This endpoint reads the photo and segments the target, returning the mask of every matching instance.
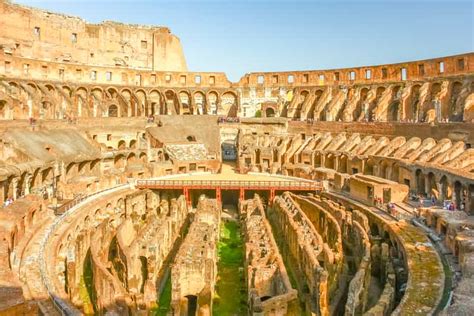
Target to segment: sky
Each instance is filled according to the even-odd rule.
[[[169,27],[181,40],[189,70],[225,72],[231,81],[237,81],[247,72],[327,69],[392,63],[445,56],[474,51],[474,1],[408,0],[331,1],[238,0],[169,0],[139,1],[121,0],[117,1],[107,0],[94,1],[90,0],[14,0],[14,2],[65,14],[78,16],[92,23],[111,20],[127,23],[149,24]]]

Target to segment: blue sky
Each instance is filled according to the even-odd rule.
[[[60,1],[20,0],[15,2],[67,14],[79,16],[94,24],[105,20],[114,20],[126,23],[151,24],[168,26],[174,34],[180,37],[190,71],[224,71],[232,81],[236,81],[247,72],[323,69],[390,63],[450,55],[474,51],[473,21],[474,17],[474,1],[393,1],[283,1],[239,0],[233,1],[221,0],[205,1],[191,0],[160,1],[64,0]]]

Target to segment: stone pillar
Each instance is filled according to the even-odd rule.
[[[13,178],[12,183],[12,192],[13,200],[15,200],[19,197],[17,195],[18,189],[18,180],[17,178]]]

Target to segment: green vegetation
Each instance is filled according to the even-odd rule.
[[[243,244],[240,234],[240,228],[238,222],[222,222],[220,229],[220,240],[218,246],[219,261],[218,264],[218,278],[217,282],[213,308],[213,315],[219,316],[240,315],[247,315],[247,295],[243,280],[244,251]]]
[[[79,295],[83,304],[83,308],[84,314],[89,315],[93,315],[95,312],[95,298],[94,285],[92,264],[91,255],[89,250],[84,261],[83,268],[83,274],[80,279],[79,288]]]
[[[257,110],[255,113],[255,117],[258,118],[262,117],[262,113],[261,110]]]
[[[156,316],[166,316],[170,308],[171,302],[171,278],[172,277],[168,276],[165,285],[158,301],[158,307],[152,310],[152,314]]]

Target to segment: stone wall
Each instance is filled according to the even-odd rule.
[[[258,195],[251,200],[240,201],[239,210],[240,217],[244,222],[243,229],[245,237],[246,267],[246,277],[249,296],[248,301],[251,315],[291,315],[297,313],[297,291],[293,289],[284,264],[276,243],[274,239],[271,227],[266,217],[264,207]]]
[[[0,32],[0,46],[6,54],[50,62],[71,62],[77,64],[86,64],[100,66],[117,66],[160,71],[187,71],[187,66],[179,39],[165,27],[158,27],[139,25],[130,25],[108,21],[100,24],[90,24],[79,18],[13,4],[8,1],[2,0],[0,4],[0,12],[3,23]]]
[[[192,222],[186,237],[175,258],[171,269],[172,297],[171,307],[173,314],[180,315],[212,315],[212,301],[217,274],[217,244],[219,236],[219,231],[221,207],[216,200],[212,200],[201,196]]]

